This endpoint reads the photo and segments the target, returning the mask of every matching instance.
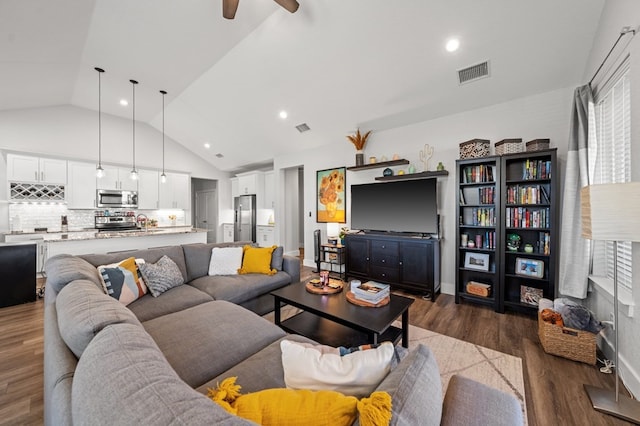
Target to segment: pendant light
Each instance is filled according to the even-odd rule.
[[[104,170],[101,164],[101,74],[105,72],[104,70],[98,67],[93,68],[98,72],[98,135],[99,149],[98,156],[99,154],[98,164],[96,168],[96,177],[101,179],[104,175]]]
[[[165,96],[167,92],[163,90],[159,90],[162,95],[162,166],[161,183],[166,183],[167,179],[165,172]]]
[[[139,82],[135,80],[129,80],[132,84],[132,117],[133,133],[132,131],[133,137],[133,152],[132,169],[130,173],[130,177],[133,181],[138,179],[138,171],[136,170],[135,159],[135,129],[136,125],[135,116],[135,87]]]

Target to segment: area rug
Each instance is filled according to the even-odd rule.
[[[527,414],[522,365],[522,360],[516,357],[457,339],[414,326],[410,325],[409,330],[409,349],[415,348],[419,344],[423,344],[431,349],[435,357],[439,367],[443,388],[443,396],[446,391],[450,378],[456,374],[472,379],[515,396],[521,404],[525,423],[527,425]],[[283,320],[300,311],[290,306],[284,306],[280,312]],[[273,323],[273,313],[263,316]],[[395,322],[394,326],[400,327],[400,322]]]

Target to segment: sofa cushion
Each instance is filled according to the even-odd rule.
[[[174,261],[182,274],[184,282],[188,282],[188,278],[182,246],[166,246],[168,247],[153,248],[141,250],[133,250],[108,254],[92,254],[79,256],[95,266],[107,264],[115,263],[132,256],[138,259],[143,259],[148,263],[156,263],[162,256],[166,255]]]
[[[146,294],[148,290],[146,285],[141,275],[135,258],[131,257],[118,263],[107,265],[101,265],[97,267],[105,293],[124,304],[125,306],[136,300]]]
[[[499,426],[515,425],[524,425],[522,407],[514,396],[459,375],[453,375],[449,381],[443,406],[442,425],[446,426],[450,425],[489,424]]]
[[[148,286],[152,296],[156,297],[170,289],[184,284],[184,279],[177,265],[172,259],[165,255],[164,255],[155,263],[145,263],[140,265],[140,270],[144,279]]]
[[[282,388],[286,386],[284,380],[284,372],[282,364],[280,342],[284,339],[304,343],[317,343],[312,340],[303,336],[291,334],[282,337],[248,358],[238,363],[214,378],[200,386],[195,390],[206,395],[209,388],[216,388],[217,384],[230,377],[237,377],[237,383],[242,384],[242,393],[249,393],[271,388]]]
[[[392,419],[390,425],[440,425],[442,413],[442,384],[437,363],[433,354],[427,346],[419,344],[417,348],[412,350],[395,369],[391,371],[375,390],[378,391],[387,391],[392,397]]]
[[[322,345],[307,345],[283,340],[281,344],[284,379],[288,389],[332,390],[360,398],[368,396],[389,372],[394,354],[394,345],[390,342],[385,342],[375,349],[360,350],[340,356],[339,350]]]
[[[261,274],[247,274],[231,276],[207,276],[196,279],[189,284],[208,294],[217,300],[224,300],[239,304],[281,287],[290,283],[290,276],[284,272],[279,272],[272,276]]]
[[[73,381],[72,396],[73,424],[110,425],[124,424],[137,425],[250,425],[253,424],[233,416],[204,396],[189,387],[178,377],[152,339],[141,327],[125,324],[108,326],[91,342],[78,364]]]
[[[209,264],[213,247],[242,247],[243,245],[250,244],[250,242],[228,242],[226,243],[209,243],[205,244],[201,243],[186,244],[182,246],[184,253],[186,267],[188,275],[188,282],[208,274]]]
[[[47,277],[46,285],[57,293],[68,283],[75,280],[90,280],[100,287],[101,281],[95,266],[83,259],[78,257],[66,254],[59,254],[48,259],[45,265],[45,270]]]
[[[150,294],[146,295],[127,306],[136,316],[142,322],[150,320],[154,318],[179,311],[204,303],[210,302],[214,299],[209,295],[189,285],[182,285],[171,289],[163,293],[159,297],[154,297]]]
[[[218,275],[238,275],[238,269],[242,266],[243,256],[243,247],[227,247],[223,248],[215,247],[212,249],[208,272],[209,276]]]
[[[242,267],[238,271],[239,274],[259,273],[260,274],[273,275],[278,272],[274,269],[271,269],[271,262],[272,254],[276,247],[275,245],[270,247],[253,247],[247,244],[243,249]]]
[[[134,314],[119,302],[106,294],[92,282],[85,280],[76,280],[64,287],[57,296],[56,305],[60,333],[66,344],[76,356],[80,358],[88,344],[103,328],[111,324],[126,323],[142,326]]]
[[[179,376],[192,387],[199,386],[259,351],[285,334],[279,327],[251,312],[234,304],[223,301],[213,301],[147,321],[143,325],[155,341]]]

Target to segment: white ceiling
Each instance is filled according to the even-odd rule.
[[[235,20],[229,22],[221,17],[221,0],[0,0],[0,110],[71,104],[97,110],[97,66],[106,69],[102,79],[102,108],[107,113],[131,118],[131,108],[118,105],[120,98],[131,99],[131,79],[136,79],[136,119],[161,128],[161,89],[168,90],[165,127],[168,135],[221,170],[237,170],[248,164],[263,163],[284,152],[311,148],[330,143],[345,143],[344,136],[357,127],[379,131],[580,83],[605,0],[460,0],[447,2],[439,0],[300,0],[300,9],[292,15],[269,0],[241,0]],[[492,77],[458,86],[456,70],[489,59]],[[454,35],[462,41],[460,50],[452,54],[444,50],[445,41]],[[305,122],[313,129],[301,135],[293,126]],[[287,121],[277,118],[281,108],[290,112]],[[202,147],[208,141],[212,149]]]

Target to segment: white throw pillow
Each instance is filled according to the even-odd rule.
[[[391,363],[394,353],[394,345],[390,342],[384,342],[378,348],[358,351],[342,356],[335,353],[329,353],[321,346],[314,347],[309,345],[283,340],[281,342],[282,360],[284,372],[284,380],[287,388],[296,389],[323,390],[332,390],[360,398],[370,395],[390,371]]]
[[[238,275],[238,269],[242,267],[243,250],[243,246],[237,247],[213,247],[209,267],[208,275]]]

